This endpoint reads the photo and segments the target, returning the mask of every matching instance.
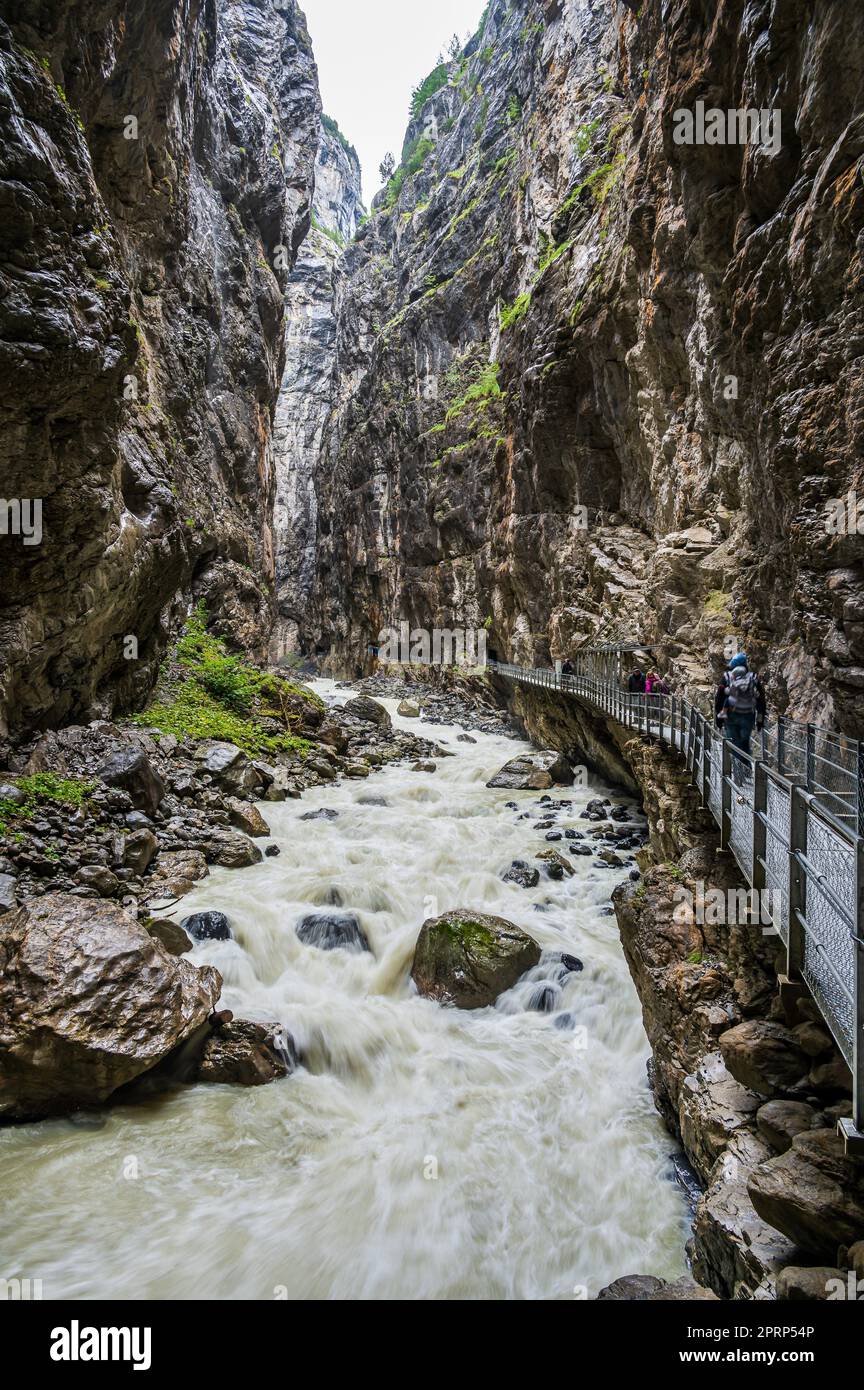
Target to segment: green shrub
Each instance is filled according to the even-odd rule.
[[[440,90],[447,85],[449,78],[449,66],[446,62],[439,65],[413,90],[410,108],[411,119],[417,119],[426,103]]]
[[[385,210],[390,211],[397,203],[406,180],[420,171],[429,155],[435,147],[433,142],[429,137],[419,136],[404,150],[402,163],[388,182],[384,200]]]
[[[356,149],[347,139],[341,130],[336,120],[335,120],[322,112],[321,121],[322,127],[330,134],[337,139],[344,150],[355,160],[359,161]]]
[[[318,697],[279,676],[270,675],[228,653],[223,640],[208,632],[206,607],[200,603],[188,620],[175,649],[175,669],[162,676],[154,705],[129,721],[137,726],[157,729],[180,738],[186,735],[198,739],[216,739],[232,742],[251,755],[292,751],[306,752],[309,742],[289,732],[291,725],[301,719],[303,702],[321,707]],[[264,724],[264,720],[281,722],[286,732],[275,732]]]

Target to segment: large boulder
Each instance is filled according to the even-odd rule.
[[[834,1261],[840,1246],[851,1246],[864,1236],[864,1160],[846,1156],[842,1140],[830,1130],[822,1129],[796,1135],[787,1152],[760,1165],[749,1176],[747,1188],[755,1210],[767,1222],[817,1258]]]
[[[511,988],[525,972],[538,964],[541,954],[539,945],[522,930],[504,919],[467,909],[457,909],[424,922],[417,942],[411,973],[420,995],[470,1010],[492,1005],[500,994]]]
[[[326,951],[340,949],[356,952],[370,952],[370,945],[357,917],[351,913],[316,913],[306,915],[297,923],[296,932],[299,939],[305,944]]]
[[[114,904],[62,894],[48,894],[0,918],[0,1116],[9,1119],[36,1118],[102,1102],[117,1089],[146,1072],[205,1023],[219,998],[222,982],[217,971],[170,955],[136,920]]]
[[[723,1033],[718,1040],[724,1062],[731,1075],[743,1085],[761,1094],[768,1095],[793,1088],[807,1076],[811,1063],[792,1031],[778,1023],[753,1018],[741,1023]]]
[[[98,777],[108,785],[120,788],[128,794],[135,808],[150,815],[155,814],[165,794],[165,784],[142,751],[134,748],[116,750],[98,770]]]
[[[717,1295],[710,1290],[698,1284],[687,1274],[672,1283],[650,1275],[633,1275],[621,1277],[599,1291],[596,1301],[717,1301]]]
[[[366,696],[359,696],[347,702],[345,706],[345,712],[364,722],[373,724],[380,728],[389,729],[392,725],[391,717],[385,707],[376,701]]]
[[[546,790],[554,784],[571,785],[573,781],[573,773],[565,757],[559,752],[552,750],[531,750],[512,759],[486,784],[488,788],[512,790]]]

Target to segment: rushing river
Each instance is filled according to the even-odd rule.
[[[3,1214],[0,1276],[41,1279],[45,1298],[573,1299],[631,1272],[675,1278],[685,1271],[686,1203],[670,1172],[671,1141],[655,1112],[644,1076],[648,1047],[614,919],[601,913],[624,870],[606,871],[574,856],[575,877],[526,890],[500,881],[510,862],[547,847],[543,835],[504,803],[535,811],[539,794],[488,791],[484,783],[522,745],[480,733],[474,745],[456,741],[459,729],[445,725],[428,732],[457,756],[440,760],[436,775],[400,768],[262,808],[282,855],[245,871],[214,870],[183,903],[183,913],[215,907],[230,915],[236,940],[198,945],[194,959],[215,964],[226,980],[222,1003],[238,1016],[280,1021],[296,1040],[305,1063],[290,1079],[257,1089],[198,1086],[101,1114],[0,1130]],[[463,1013],[416,997],[407,972],[423,918],[459,906],[477,907],[517,922],[547,951],[574,953],[586,968],[567,976],[553,1014],[525,1011],[532,985],[520,984],[493,1009]],[[320,951],[299,943],[293,927],[303,913],[337,904],[358,914],[375,954]],[[586,829],[578,814],[596,790],[561,791],[574,805],[559,823]],[[300,821],[303,812],[325,806],[340,812],[337,820]],[[556,981],[561,969],[545,957],[534,975]],[[576,1030],[555,1027],[560,1013],[570,1014]]]

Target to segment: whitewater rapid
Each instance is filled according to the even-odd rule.
[[[590,1297],[613,1278],[637,1272],[675,1279],[684,1272],[688,1208],[671,1170],[673,1144],[656,1114],[646,1082],[647,1043],[614,918],[602,914],[625,870],[605,871],[574,855],[574,877],[528,890],[501,881],[510,863],[546,847],[537,794],[490,791],[484,784],[523,744],[477,732],[475,745],[458,741],[456,726],[422,729],[454,754],[429,775],[402,767],[305,794],[302,800],[261,806],[281,855],[243,871],[213,870],[175,915],[216,908],[230,916],[235,940],[197,945],[192,959],[217,966],[225,980],[222,1004],[240,1017],[280,1022],[293,1036],[304,1062],[289,1079],[256,1089],[201,1085],[104,1112],[0,1130],[2,1174],[0,1276],[41,1279],[44,1298],[201,1299],[568,1299]],[[493,1009],[465,1013],[416,997],[407,973],[422,920],[454,907],[473,907],[505,917],[531,933],[545,951],[573,953],[585,966],[560,982],[560,967],[545,957],[534,974],[560,987],[553,1014],[525,1011],[533,986],[520,984]],[[301,945],[293,930],[300,916],[329,905],[356,913],[373,949],[370,956]],[[554,792],[574,804],[558,825],[587,829],[578,813],[601,788]],[[302,814],[325,806],[339,812],[337,819],[301,821]],[[422,730],[385,701],[398,727]],[[333,700],[334,686],[319,681],[318,692]]]

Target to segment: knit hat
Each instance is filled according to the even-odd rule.
[[[729,667],[730,671],[740,668],[747,669],[749,664],[747,655],[744,653],[740,653],[731,660]]]

